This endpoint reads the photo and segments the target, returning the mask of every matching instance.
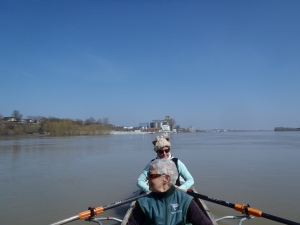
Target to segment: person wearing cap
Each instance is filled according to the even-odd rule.
[[[128,220],[127,225],[155,224],[160,225],[191,224],[196,225],[212,225],[212,223],[205,215],[193,199],[193,197],[175,188],[175,183],[178,176],[178,172],[175,164],[173,161],[166,158],[156,159],[150,163],[148,172],[147,173],[147,181],[148,179],[151,193],[137,200],[137,201],[131,215]]]
[[[161,137],[158,137],[152,142],[154,146],[154,151],[155,151],[157,155],[156,159],[161,159],[163,158],[172,160],[175,164],[177,168],[179,174],[176,180],[175,187],[178,188],[185,190],[189,189],[194,183],[194,179],[193,178],[189,172],[186,167],[178,158],[174,158],[171,154],[170,150],[171,148],[171,144],[167,135],[165,135]],[[148,173],[150,162],[144,169],[141,175],[139,176],[137,181],[137,185],[142,191],[146,193],[150,191],[149,186],[147,180],[147,171]],[[180,175],[185,181],[182,185],[179,179]]]

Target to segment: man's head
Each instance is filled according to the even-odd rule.
[[[149,170],[147,178],[149,182],[149,187],[151,191],[156,192],[163,192],[169,189],[171,185],[175,185],[178,176],[178,172],[175,164],[172,160],[168,159],[156,159],[150,163]]]
[[[166,136],[158,137],[156,138],[154,142],[153,140],[154,148],[154,152],[155,150],[159,158],[169,158],[170,156],[170,149],[171,145],[169,141],[168,142],[169,138],[165,135]]]

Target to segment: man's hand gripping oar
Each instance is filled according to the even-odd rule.
[[[92,207],[88,207],[90,208],[86,211],[82,212],[75,216],[59,221],[49,225],[59,225],[64,224],[80,219],[85,219],[91,217],[93,217],[105,211],[106,210],[113,208],[129,203],[147,195],[148,194],[143,194],[136,197],[124,200],[119,201],[114,203],[112,203],[106,206]]]

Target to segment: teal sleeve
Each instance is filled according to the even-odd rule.
[[[146,193],[150,191],[149,188],[148,183],[146,177],[147,179],[147,174],[149,170],[149,163],[144,169],[142,173],[138,178],[137,182],[137,186],[143,191]]]
[[[178,159],[178,168],[179,174],[185,181],[186,182],[179,187],[179,188],[185,190],[189,189],[194,183],[194,180],[192,176],[189,172],[184,164]]]

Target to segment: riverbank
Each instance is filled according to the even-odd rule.
[[[83,124],[79,124],[71,120],[58,120],[52,121],[46,120],[39,123],[26,123],[10,122],[0,121],[0,136],[18,136],[35,135],[39,135],[46,136],[44,135],[53,136],[71,136],[92,135],[100,135],[109,134],[112,129],[110,126],[97,124],[91,124],[87,125]]]
[[[122,134],[120,135],[125,134],[123,135],[130,134],[150,134],[153,132],[144,132],[137,130],[139,131],[110,131],[110,134],[114,134],[112,135],[117,134]]]
[[[275,127],[274,131],[300,131],[300,128],[295,128],[281,127]]]

